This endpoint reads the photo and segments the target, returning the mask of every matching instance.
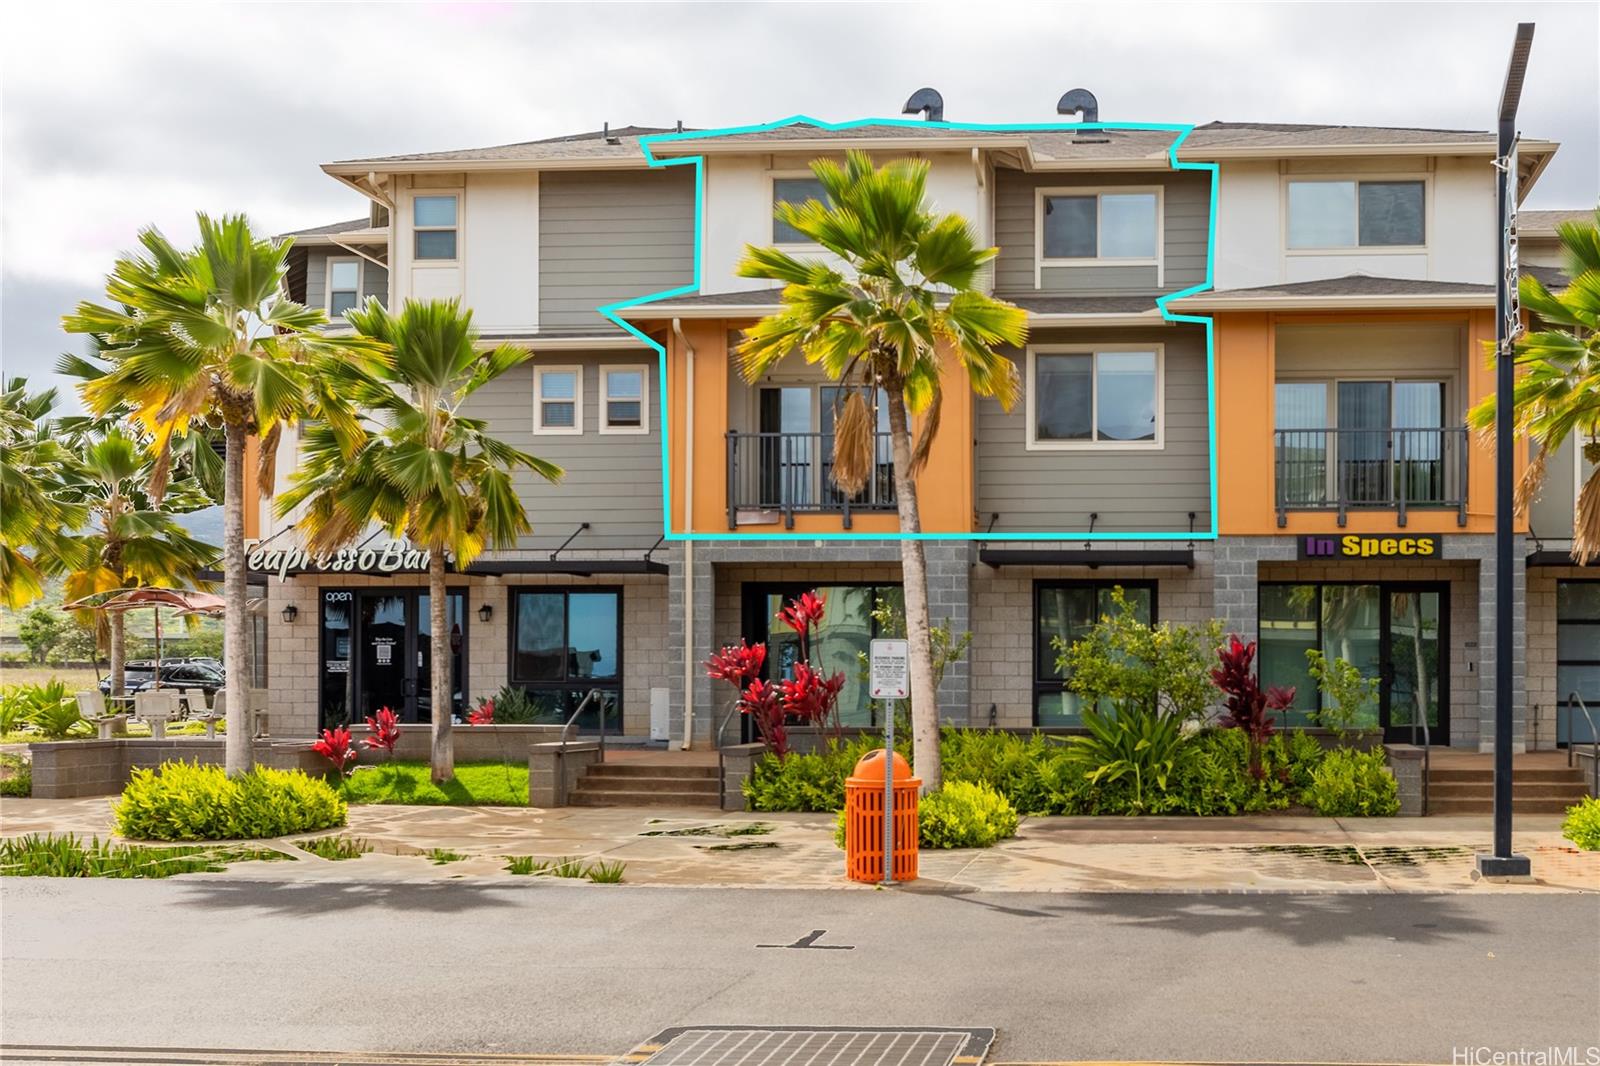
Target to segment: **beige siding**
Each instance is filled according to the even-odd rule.
[[[1183,326],[1138,330],[1040,331],[1031,338],[1033,344],[1162,343],[1165,347],[1165,406],[1164,447],[1156,451],[1027,450],[1028,397],[1023,396],[1009,413],[991,399],[977,400],[976,494],[981,526],[986,527],[993,512],[1000,515],[997,531],[1088,531],[1091,512],[1099,515],[1094,528],[1100,532],[1189,531],[1188,511],[1195,512],[1194,530],[1210,529],[1209,450],[1205,341],[1201,329]],[[1023,352],[1011,350],[1020,370],[1026,365]]]

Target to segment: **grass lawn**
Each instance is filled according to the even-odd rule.
[[[69,693],[97,688],[99,679],[93,669],[45,666],[8,662],[0,665],[0,687],[25,684],[43,684],[59,679],[65,683]]]
[[[491,762],[457,762],[453,781],[437,786],[430,779],[430,767],[426,761],[397,760],[358,770],[343,784],[342,793],[347,802],[361,804],[465,805],[526,806],[528,802],[528,768],[526,764]]]

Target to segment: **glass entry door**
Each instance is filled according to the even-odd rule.
[[[1444,638],[1443,593],[1436,589],[1419,586],[1390,586],[1386,588],[1387,626],[1384,642],[1385,655],[1383,697],[1383,721],[1387,740],[1409,742],[1414,735],[1419,744],[1422,740],[1421,723],[1426,722],[1430,742],[1437,744],[1448,742],[1442,688],[1448,676],[1444,669],[1447,653]]]
[[[349,708],[347,721],[358,722],[386,706],[406,722],[431,721],[431,659],[429,597],[424,591],[358,590],[357,608],[355,705]],[[452,591],[447,594],[447,616],[450,626],[453,712],[463,713],[465,705],[465,626],[463,593]]]

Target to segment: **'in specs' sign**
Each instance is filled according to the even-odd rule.
[[[1377,534],[1312,535],[1298,536],[1298,558],[1302,560],[1345,560],[1436,559],[1441,558],[1440,536],[1436,534],[1403,535]]]

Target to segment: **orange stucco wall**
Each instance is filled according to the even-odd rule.
[[[1351,312],[1342,314],[1245,312],[1219,313],[1215,317],[1219,532],[1224,535],[1336,532],[1340,529],[1335,512],[1289,512],[1286,527],[1279,528],[1274,503],[1275,337],[1278,324],[1354,324],[1452,320],[1464,323],[1467,340],[1463,376],[1470,404],[1494,392],[1494,372],[1484,357],[1483,341],[1494,339],[1494,315],[1489,309],[1462,312],[1418,313]],[[1494,445],[1473,435],[1469,440],[1467,525],[1459,526],[1454,511],[1411,510],[1405,530],[1418,533],[1492,533],[1494,516]],[[1347,517],[1346,532],[1385,532],[1399,529],[1394,511],[1351,511]],[[1518,471],[1526,460],[1525,442],[1517,443]]]
[[[748,321],[689,320],[682,322],[683,339],[669,331],[666,341],[668,352],[667,385],[669,416],[670,528],[676,532],[727,533],[727,433],[730,389],[745,388],[728,341],[729,330],[748,326]],[[925,532],[970,532],[974,529],[972,440],[974,404],[962,370],[953,359],[945,360],[945,395],[940,427],[926,468],[918,480],[921,524]],[[742,524],[734,532],[762,535],[899,531],[898,517],[891,513],[854,514],[848,532],[837,514],[797,514],[792,531],[780,522],[760,525]],[[689,382],[691,357],[693,365],[693,439],[691,472]]]

